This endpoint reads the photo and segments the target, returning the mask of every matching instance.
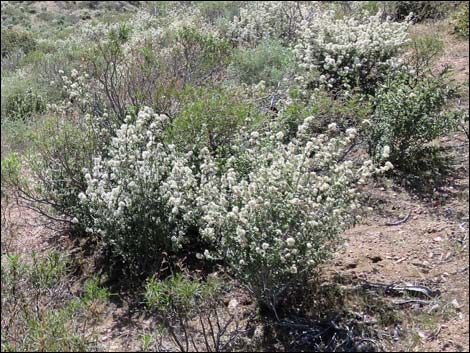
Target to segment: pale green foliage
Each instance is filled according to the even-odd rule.
[[[379,89],[374,100],[375,109],[371,123],[369,143],[370,154],[376,159],[380,159],[384,145],[390,147],[390,152],[387,156],[398,171],[411,175],[420,174],[429,175],[442,172],[443,155],[441,149],[430,143],[435,139],[442,136],[456,126],[460,113],[446,111],[451,98],[455,97],[456,92],[454,88],[448,86],[444,76],[428,77],[417,80],[412,76],[405,75],[395,78],[390,78]]]
[[[228,68],[228,74],[232,80],[248,84],[255,84],[263,81],[268,85],[277,85],[280,80],[288,75],[289,69],[292,70],[293,64],[293,58],[292,51],[288,48],[283,47],[279,41],[269,39],[262,42],[255,48],[244,48],[235,53],[231,63]]]
[[[456,34],[464,39],[468,39],[469,37],[469,4],[467,1],[463,1],[460,6],[459,12],[456,15],[454,21],[454,31]]]
[[[35,115],[39,115],[45,112],[46,108],[46,104],[44,98],[40,95],[34,92],[30,88],[24,92],[17,92],[9,96],[6,101],[4,108],[4,112],[5,116],[15,119],[26,119],[30,118]]]
[[[411,73],[416,76],[426,76],[431,72],[436,60],[443,51],[444,43],[442,39],[433,35],[426,35],[424,36],[419,36],[409,41],[408,45],[409,49],[405,57],[406,64],[410,69]]]
[[[221,292],[222,284],[220,281],[213,277],[204,282],[196,279],[192,279],[182,274],[178,274],[163,281],[158,281],[152,277],[148,282],[146,286],[145,297],[146,304],[149,309],[156,310],[162,313],[173,320],[178,313],[191,317],[200,309],[201,304],[206,304],[212,297],[216,297]]]
[[[83,351],[93,349],[95,345],[92,338],[82,331],[83,314],[88,311],[88,307],[80,305],[78,301],[70,299],[72,294],[68,292],[66,284],[69,279],[69,261],[65,255],[57,251],[51,251],[41,256],[32,252],[30,259],[19,255],[2,255],[1,279],[2,317],[1,343],[2,351]]]
[[[16,154],[12,153],[2,159],[1,164],[1,197],[6,196],[7,189],[19,181],[20,175],[19,177],[20,167],[20,160]]]
[[[169,336],[180,352],[200,351],[217,352],[232,351],[241,344],[240,337],[246,336],[246,329],[242,329],[240,322],[243,316],[235,313],[236,308],[227,308],[223,302],[225,286],[221,279],[211,276],[204,280],[184,274],[177,274],[159,282],[153,277],[147,282],[145,294],[147,308],[156,313],[164,324],[155,330],[155,335],[144,337],[144,347],[149,347],[153,339],[154,350],[162,351],[163,334]]]

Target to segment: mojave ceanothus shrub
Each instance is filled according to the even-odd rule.
[[[129,115],[125,123],[118,129],[106,152],[94,159],[93,169],[85,172],[85,178],[87,182],[87,189],[85,193],[80,194],[80,199],[88,208],[93,221],[87,231],[101,235],[105,242],[111,246],[115,252],[131,263],[141,264],[147,260],[159,259],[164,251],[176,251],[187,240],[186,235],[195,211],[191,202],[196,185],[196,180],[185,155],[177,152],[175,146],[164,141],[165,133],[169,118],[165,115],[156,114],[149,108],[144,108],[137,113],[134,123]]]
[[[302,22],[298,30],[299,34],[299,39],[294,49],[299,65],[308,72],[313,73],[315,85],[336,91],[340,90],[347,91],[353,88],[358,87],[367,92],[372,91],[378,81],[384,79],[389,72],[402,66],[397,56],[408,39],[407,34],[408,21],[400,23],[390,21],[389,19],[383,20],[381,13],[371,16],[336,18],[334,11],[318,11],[311,20]]]
[[[105,242],[126,259],[133,260],[152,256],[158,259],[162,252],[178,250],[187,242],[190,227],[198,227],[198,235],[213,246],[204,253],[206,259],[221,258],[260,301],[274,307],[280,293],[302,274],[309,272],[331,255],[341,241],[340,234],[360,218],[359,188],[374,173],[392,168],[389,163],[378,169],[370,160],[354,162],[345,158],[346,151],[356,138],[356,129],[349,129],[342,135],[332,123],[329,127],[332,136],[325,134],[313,136],[310,130],[314,117],[306,118],[294,138],[287,144],[283,143],[284,133],[271,127],[264,132],[240,132],[233,155],[222,163],[204,147],[196,159],[190,153],[182,153],[164,139],[168,116],[156,114],[149,108],[143,108],[132,123],[130,119],[118,129],[106,153],[95,159],[93,170],[86,171],[87,191],[79,196],[89,209],[93,220],[88,230],[101,235]]]
[[[239,143],[240,156],[228,160],[223,172],[208,151],[204,152],[197,201],[197,206],[203,214],[199,221],[201,235],[216,245],[213,252],[207,251],[199,257],[224,259],[259,300],[272,308],[276,307],[280,293],[302,274],[311,272],[316,266],[329,257],[341,242],[341,233],[360,218],[359,187],[375,172],[391,169],[390,162],[377,169],[370,159],[358,164],[344,158],[347,149],[356,137],[356,129],[351,129],[334,137],[326,135],[313,136],[309,131],[314,119],[308,116],[299,128],[296,137],[286,145],[282,142],[285,133],[269,130],[265,133],[254,132]],[[332,134],[337,134],[336,126],[332,123],[329,128]],[[240,158],[246,167],[240,171]]]

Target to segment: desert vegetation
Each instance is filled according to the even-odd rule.
[[[406,1],[168,1],[78,1],[62,2],[2,1],[1,198],[2,351],[418,351],[449,350],[468,351],[468,179],[468,91],[468,2]]]

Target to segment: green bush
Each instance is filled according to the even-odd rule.
[[[469,39],[469,3],[466,1],[460,5],[460,9],[455,18],[454,31],[457,35],[465,39]]]
[[[17,155],[12,153],[1,160],[1,198],[3,199],[4,196],[6,196],[6,192],[8,188],[12,183],[13,180],[14,184],[19,179],[20,161]]]
[[[447,2],[437,1],[389,1],[384,3],[385,14],[398,21],[403,20],[412,12],[414,21],[419,22],[430,19],[439,19],[444,17],[448,13],[450,6]],[[453,4],[454,6],[455,2],[449,2]]]
[[[79,193],[86,189],[86,184],[83,173],[83,168],[89,167],[92,163],[92,159],[97,147],[97,139],[90,127],[79,121],[68,121],[55,117],[47,117],[32,135],[32,145],[27,157],[28,167],[36,183],[29,185],[22,185],[23,191],[30,201],[43,200],[38,204],[49,214],[61,219],[70,220],[88,211],[81,209],[78,197]]]
[[[168,133],[171,142],[183,150],[187,152],[191,151],[196,152],[205,147],[209,148],[211,152],[226,157],[229,150],[234,136],[241,127],[249,123],[250,120],[258,120],[258,115],[254,108],[249,104],[243,102],[232,92],[221,87],[213,88],[203,87],[199,88],[193,87],[186,87],[180,95],[180,100],[182,105],[181,112],[175,116],[171,128]],[[187,140],[190,135],[191,139]]]
[[[2,107],[3,113],[6,116],[15,119],[29,119],[38,114],[44,113],[46,109],[46,100],[39,94],[35,92],[31,89],[27,89],[26,91],[19,91],[12,94],[6,98],[5,105]]]
[[[456,96],[456,90],[447,84],[445,72],[436,77],[427,77],[417,80],[411,76],[405,75],[395,78],[390,78],[378,91],[374,100],[375,109],[373,114],[369,140],[369,150],[372,157],[378,160],[382,158],[388,159],[395,167],[396,171],[408,176],[429,176],[441,174],[445,171],[445,157],[441,148],[431,143],[453,128],[459,122],[459,113],[446,111],[450,99]],[[389,151],[384,151],[385,146],[389,146]]]
[[[194,1],[195,5],[199,8],[203,16],[208,22],[213,24],[217,23],[220,19],[232,20],[234,16],[239,15],[240,7],[244,5],[244,1]]]
[[[158,111],[173,114],[178,110],[179,105],[176,97],[187,85],[200,86],[220,79],[221,73],[225,70],[226,62],[230,54],[230,48],[226,40],[215,35],[206,33],[192,27],[184,27],[156,36],[151,35],[146,37],[140,38],[136,45],[124,50],[131,39],[135,39],[131,26],[123,25],[107,30],[105,38],[98,32],[93,38],[99,44],[85,56],[90,66],[91,76],[103,83],[106,94],[107,104],[122,121],[126,114],[126,107],[131,105],[152,107]],[[122,73],[120,76],[113,75],[113,67],[119,67]],[[95,93],[103,95],[101,91]]]
[[[180,352],[200,351],[215,352],[233,351],[236,346],[240,351],[242,339],[245,335],[246,329],[241,327],[240,322],[242,318],[240,314],[236,308],[227,308],[224,303],[224,283],[216,277],[208,277],[205,281],[185,274],[176,274],[162,281],[152,278],[147,282],[145,295],[147,308],[161,317],[163,324],[156,334],[154,346],[155,351],[161,351],[161,336],[167,332],[169,337]],[[193,327],[193,322],[197,322],[197,326]],[[146,342],[149,347],[150,342]]]
[[[71,294],[68,290],[67,281],[70,281],[70,264],[66,256],[62,253],[54,250],[48,252],[43,256],[33,253],[29,259],[18,255],[2,255],[1,278],[2,316],[1,345],[2,351],[16,352],[21,351],[85,351],[95,348],[92,340],[83,330],[83,316],[89,308],[78,305],[78,301],[70,299]]]
[[[146,305],[149,309],[158,311],[174,319],[177,313],[172,311],[177,311],[187,316],[192,316],[197,311],[201,309],[200,305],[213,296],[217,297],[223,287],[221,282],[214,278],[209,278],[207,282],[200,281],[196,279],[192,279],[185,275],[181,274],[176,274],[163,281],[159,281],[152,277],[148,282],[146,286],[145,299]]]
[[[298,127],[306,117],[310,115],[315,117],[311,125],[312,133],[318,134],[324,133],[328,130],[328,126],[333,123],[336,124],[339,130],[344,131],[348,128],[360,126],[362,122],[370,117],[371,107],[365,96],[358,94],[351,94],[347,96],[340,96],[336,97],[327,91],[321,90],[313,95],[307,104],[298,101],[290,105],[281,111],[279,115],[279,119],[283,126],[284,131],[286,131],[286,141],[291,139],[297,131]]]
[[[292,52],[289,48],[283,47],[280,41],[267,39],[254,48],[244,48],[240,49],[234,54],[233,59],[228,68],[229,77],[236,82],[251,84],[255,84],[263,81],[268,85],[275,86],[282,78],[286,77],[293,64],[293,56]]]
[[[409,51],[406,57],[406,62],[408,66],[417,77],[429,74],[430,70],[434,69],[435,61],[443,51],[444,43],[442,39],[435,35],[426,35],[424,36],[420,36],[411,40],[408,44]]]
[[[172,66],[172,71],[176,71],[178,77],[185,83],[196,83],[203,82],[207,76],[212,76],[214,70],[219,71],[224,67],[230,53],[230,49],[228,41],[210,34],[202,32],[194,28],[184,27],[176,32],[172,40],[173,42],[170,48],[172,53],[171,55],[177,64]]]
[[[8,56],[16,52],[21,51],[26,54],[36,49],[37,44],[33,36],[30,32],[24,32],[12,29],[1,29],[1,57],[3,58]]]

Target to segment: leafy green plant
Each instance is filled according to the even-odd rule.
[[[412,71],[411,72],[418,77],[428,75],[430,71],[435,63],[435,61],[443,51],[444,43],[442,39],[434,35],[427,35],[414,38],[407,45],[409,49],[405,59],[408,66]]]
[[[35,49],[37,44],[31,32],[25,32],[12,29],[5,29],[4,30],[2,26],[1,35],[1,57],[3,58],[13,54],[16,52],[20,51],[24,54],[27,54]]]
[[[469,39],[469,4],[467,1],[463,1],[460,6],[460,10],[458,12],[455,16],[454,23],[454,33],[455,33],[459,36],[465,39]]]
[[[231,148],[231,143],[239,129],[259,119],[259,114],[251,104],[243,102],[230,90],[219,87],[214,88],[204,87],[199,88],[187,86],[179,95],[179,99],[182,105],[181,112],[175,116],[168,132],[169,140],[185,152],[191,151],[195,153],[205,147],[209,148],[211,152],[222,157],[227,157]],[[188,140],[188,136],[193,137]]]
[[[348,128],[353,127],[359,127],[363,121],[367,120],[371,113],[371,105],[363,95],[350,93],[350,95],[336,97],[329,92],[324,90],[319,90],[309,98],[309,102],[305,103],[298,101],[288,106],[280,112],[279,119],[286,134],[286,142],[294,137],[299,126],[305,117],[310,115],[315,117],[312,123],[312,133],[318,134],[327,132],[329,124],[336,124],[339,131],[344,131]]]
[[[232,61],[228,68],[229,77],[236,82],[251,84],[255,84],[263,80],[269,86],[276,86],[280,80],[288,75],[293,66],[293,57],[291,49],[284,47],[279,40],[271,40],[267,39],[254,48],[240,48],[233,56]]]
[[[222,20],[231,20],[235,16],[239,14],[241,6],[246,2],[243,1],[195,1],[194,3],[201,12],[204,19],[210,23],[216,23]]]
[[[87,306],[90,306],[93,302],[107,301],[110,296],[110,293],[108,289],[100,286],[100,281],[98,277],[94,277],[85,281],[84,286],[83,294],[80,299],[81,302]]]
[[[5,104],[3,108],[5,116],[15,119],[22,119],[24,120],[29,119],[38,114],[43,114],[46,110],[46,102],[44,98],[39,94],[35,92],[31,89],[27,89],[26,91],[19,91],[14,93],[6,98]]]
[[[86,189],[86,185],[82,169],[88,167],[92,164],[92,157],[97,145],[97,138],[85,123],[66,121],[52,115],[44,120],[32,136],[32,146],[26,158],[31,172],[36,181],[34,185],[22,185],[20,194],[24,201],[31,202],[32,206],[39,209],[46,214],[57,220],[61,219],[69,222],[83,212],[79,202],[78,194]]]
[[[439,137],[456,126],[461,113],[457,111],[446,111],[450,99],[456,96],[456,89],[448,84],[445,72],[436,77],[428,77],[417,80],[413,76],[406,75],[389,79],[378,91],[374,99],[375,108],[371,122],[369,141],[369,151],[372,157],[378,160],[385,157],[395,166],[394,170],[409,176],[418,175],[430,176],[441,174],[445,171],[446,163],[442,148],[432,144],[433,140]],[[389,151],[384,152],[385,146],[389,146]]]
[[[243,332],[241,328],[240,315],[227,309],[223,302],[223,282],[215,277],[209,277],[204,281],[197,278],[193,278],[185,274],[176,274],[163,281],[158,281],[153,277],[147,282],[145,295],[147,309],[157,313],[163,318],[164,327],[159,329],[156,334],[158,336],[164,334],[166,330],[177,347],[181,352],[198,351],[203,350],[213,352],[219,352],[228,351],[240,343],[240,338]]]
[[[82,308],[76,305],[76,300],[71,300],[71,295],[68,291],[67,281],[70,281],[69,261],[64,253],[54,250],[41,255],[34,253],[28,259],[26,255],[2,255],[1,279],[2,283],[1,290],[2,300],[1,343],[2,351],[43,351],[83,351],[93,349],[95,345],[92,338],[87,335],[83,330],[84,313]]]
[[[430,19],[439,19],[444,17],[448,12],[451,5],[441,1],[389,1],[384,4],[385,14],[398,21],[403,20],[412,13],[413,15],[413,21],[419,22]]]
[[[7,156],[1,160],[1,195],[2,199],[5,195],[6,191],[9,187],[18,183],[20,177],[19,173],[20,169],[20,161],[17,154],[12,153]]]

